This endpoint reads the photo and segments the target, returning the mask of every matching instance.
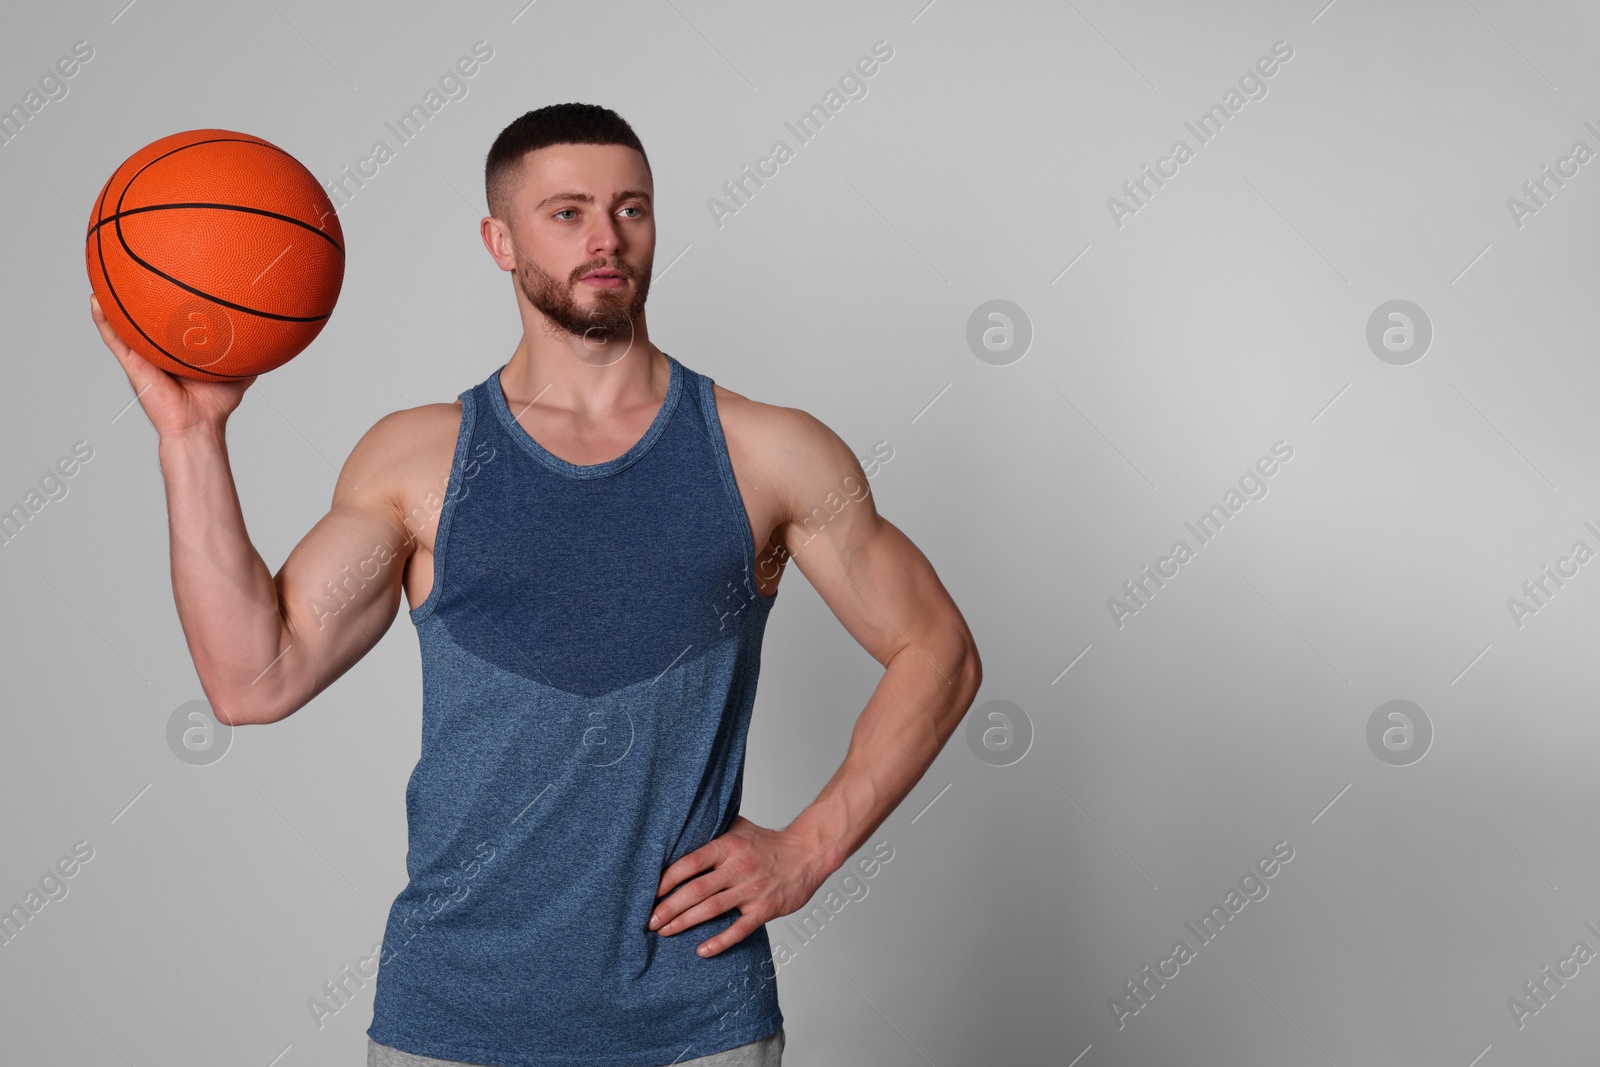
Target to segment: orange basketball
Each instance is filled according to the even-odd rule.
[[[113,173],[98,197],[87,231],[86,263],[93,290],[109,323],[128,345],[158,367],[184,377],[218,382],[252,376],[279,367],[306,348],[326,324],[341,290],[345,239],[333,205],[315,177],[291,155],[259,137],[218,129],[200,129],[164,137],[135,152]]]

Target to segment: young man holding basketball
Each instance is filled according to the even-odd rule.
[[[866,840],[923,775],[978,692],[982,669],[971,633],[925,556],[873,507],[858,460],[838,436],[806,412],[752,401],[691,370],[649,342],[644,313],[655,248],[652,172],[636,135],[614,111],[565,103],[530,112],[505,128],[488,155],[482,241],[501,269],[512,273],[525,333],[507,364],[456,400],[395,412],[378,421],[355,446],[336,483],[331,507],[273,576],[249,541],[228,464],[223,427],[253,379],[217,384],[171,377],[128,350],[95,307],[94,317],[160,435],[178,612],[204,690],[219,721],[274,723],[305,705],[378,643],[405,595],[423,648],[423,751],[407,787],[409,883],[389,913],[369,1037],[369,1064],[595,1065],[601,1067],[777,1065],[784,1039],[765,922],[797,911]],[[790,555],[849,632],[886,670],[856,724],[845,760],[812,804],[779,831],[739,816],[745,745],[766,619]]]

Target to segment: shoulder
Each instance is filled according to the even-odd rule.
[[[347,463],[360,470],[375,472],[424,457],[446,447],[453,454],[462,414],[462,403],[458,400],[447,403],[432,403],[392,412],[379,419],[356,444]]]
[[[392,412],[379,419],[369,430],[363,441],[370,437],[379,449],[392,451],[409,447],[425,447],[448,437],[453,445],[462,417],[462,404],[460,399],[448,402],[431,403]]]
[[[791,505],[808,502],[833,488],[866,480],[859,461],[844,440],[820,419],[803,409],[759,402],[716,384],[714,389],[718,412],[731,453],[754,466],[757,480],[764,478],[777,487]]]
[[[396,505],[416,495],[418,488],[438,481],[441,468],[447,477],[461,424],[462,406],[459,400],[446,403],[433,403],[391,412],[378,419],[359,439],[346,460],[335,489],[335,500],[345,497],[382,500]]]
[[[715,383],[713,387],[720,422],[727,437],[737,437],[749,447],[765,452],[802,453],[829,449],[834,442],[843,443],[833,431],[817,418],[804,410],[757,401]]]

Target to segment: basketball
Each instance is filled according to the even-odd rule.
[[[99,194],[87,230],[86,263],[91,285],[109,324],[130,348],[161,369],[186,378],[223,381],[250,377],[279,367],[307,348],[326,324],[341,290],[345,240],[333,205],[315,177],[291,155],[260,137],[218,129],[199,129],[167,136],[139,149],[115,170]]]

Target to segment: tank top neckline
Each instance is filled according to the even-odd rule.
[[[551,453],[537,442],[520,424],[510,411],[499,379],[505,365],[495,371],[484,385],[491,406],[503,427],[525,452],[558,474],[573,478],[596,478],[618,473],[638,461],[663,433],[683,391],[684,368],[669,353],[663,352],[669,364],[669,384],[664,398],[653,420],[642,436],[620,456],[595,464],[574,464]]]

